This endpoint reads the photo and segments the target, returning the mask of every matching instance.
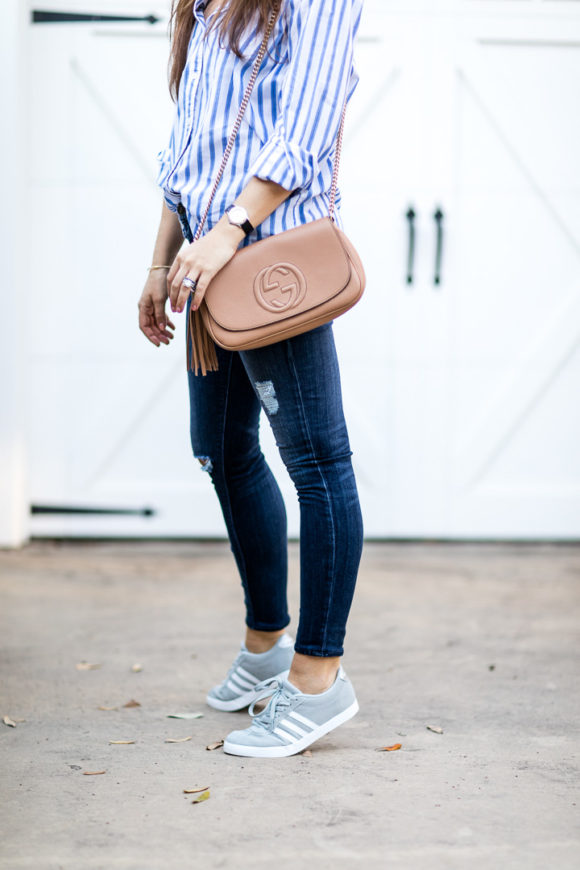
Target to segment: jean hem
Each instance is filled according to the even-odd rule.
[[[344,653],[344,648],[330,649],[326,648],[322,649],[318,647],[309,647],[295,644],[295,652],[303,655],[319,657],[342,657]]]
[[[259,631],[271,632],[280,631],[288,627],[290,623],[290,618],[286,619],[288,620],[280,624],[276,624],[261,622],[252,621],[250,625],[250,621],[246,620],[246,627],[252,630]]]

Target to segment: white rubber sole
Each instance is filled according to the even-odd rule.
[[[206,698],[206,703],[211,707],[218,710],[226,712],[232,712],[241,710],[251,705],[260,693],[252,689],[234,699],[227,701],[223,701],[208,694]],[[271,678],[273,679],[284,680],[288,675],[290,670],[286,670]]]
[[[301,752],[330,731],[354,717],[359,710],[359,703],[355,700],[351,706],[297,741],[287,745],[278,745],[270,747],[248,746],[229,742],[226,737],[223,748],[225,753],[245,757],[268,757],[272,758],[287,757]]]

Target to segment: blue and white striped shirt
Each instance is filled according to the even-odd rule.
[[[203,231],[209,231],[253,176],[274,181],[293,193],[242,243],[245,244],[327,215],[336,139],[344,100],[351,98],[359,79],[353,65],[353,45],[362,12],[362,0],[284,0],[236,140]],[[238,58],[233,51],[219,45],[219,31],[215,26],[209,34],[203,12],[204,0],[195,0],[193,12],[195,19],[186,64],[179,85],[175,116],[168,147],[158,153],[159,169],[156,181],[161,188],[168,207],[174,212],[180,201],[184,203],[193,232],[203,214],[262,39],[255,29],[244,34],[240,46],[245,59]],[[336,222],[340,227],[340,195],[338,191]],[[207,16],[224,14],[222,9]]]

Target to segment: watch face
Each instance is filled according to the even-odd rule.
[[[239,206],[234,206],[228,210],[228,215],[231,222],[237,225],[241,225],[245,221],[247,220],[247,215],[246,211],[243,207]]]

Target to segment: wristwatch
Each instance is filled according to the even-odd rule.
[[[254,228],[249,219],[248,213],[244,207],[238,205],[232,204],[225,211],[230,224],[240,227],[244,232],[246,236],[253,232]]]

